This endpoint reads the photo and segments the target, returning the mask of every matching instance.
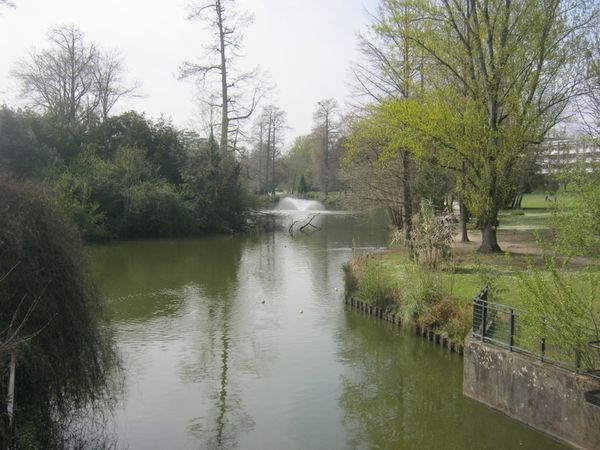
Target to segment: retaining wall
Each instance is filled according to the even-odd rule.
[[[600,383],[590,378],[534,359],[524,355],[484,343],[468,336],[465,340],[464,359],[463,393],[468,396],[573,446],[582,449],[600,449],[600,408],[585,402],[584,392],[600,388]]]

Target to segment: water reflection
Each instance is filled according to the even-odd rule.
[[[213,322],[220,325],[211,328],[209,341],[211,348],[209,354],[213,357],[203,357],[196,362],[196,367],[182,366],[182,382],[187,383],[203,383],[198,378],[199,373],[205,373],[204,381],[211,380],[211,391],[209,395],[211,406],[206,416],[194,418],[188,421],[188,428],[190,433],[203,448],[233,448],[237,446],[237,437],[240,432],[246,432],[252,429],[254,425],[252,418],[244,409],[240,390],[233,381],[230,373],[232,362],[232,355],[230,346],[235,345],[236,341],[230,338],[230,319],[229,302],[224,300],[219,316],[212,315]],[[214,372],[203,370],[208,365]],[[220,347],[215,357],[215,347]]]
[[[113,301],[120,298],[129,298],[142,295],[160,297],[162,291],[169,294],[169,290],[177,290],[192,283],[202,286],[209,296],[229,296],[236,288],[237,277],[243,246],[251,245],[253,240],[227,236],[199,239],[173,239],[128,241],[94,247],[93,252],[95,276],[105,295]],[[138,304],[128,302],[117,312],[127,314],[123,318],[128,320],[136,317]]]

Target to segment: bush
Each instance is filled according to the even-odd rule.
[[[87,260],[81,243],[72,225],[54,209],[44,192],[32,186],[19,184],[4,174],[0,174],[0,255],[0,373],[0,407],[3,413],[0,428],[0,446],[6,449],[14,432],[6,425],[6,364],[12,354],[17,360],[15,393],[14,434],[17,448],[72,448],[81,436],[73,435],[72,425],[75,421],[86,425],[94,423],[93,417],[80,416],[84,410],[98,418],[110,408],[112,397],[108,387],[114,380],[114,370],[119,366],[109,327],[102,320],[102,304],[89,274]]]

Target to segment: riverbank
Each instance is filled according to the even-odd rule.
[[[544,258],[536,243],[536,236],[546,241],[552,238],[551,230],[529,230],[510,229],[498,231],[499,244],[506,253],[481,255],[476,252],[480,237],[478,232],[469,232],[470,242],[462,243],[455,239],[452,250],[452,259],[433,272],[412,262],[405,248],[394,248],[378,253],[354,254],[352,260],[344,267],[347,298],[356,297],[367,304],[383,309],[386,313],[399,314],[403,323],[431,330],[446,338],[456,341],[462,341],[472,325],[472,314],[471,301],[484,286],[490,286],[490,300],[515,307],[523,307],[520,277],[532,266],[544,271]],[[597,258],[578,257],[569,261],[569,267],[576,275],[580,272],[600,270],[600,263]]]

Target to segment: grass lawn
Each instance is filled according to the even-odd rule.
[[[553,209],[522,209],[520,210],[510,210],[502,211],[499,215],[499,229],[504,230],[527,230],[546,229],[551,228],[553,217]]]
[[[555,196],[549,197],[547,193],[540,192],[536,192],[524,195],[521,206],[522,208],[518,210],[505,210],[500,213],[499,218],[499,230],[535,230],[552,228],[553,215],[558,204],[568,206],[572,201],[572,195],[567,191],[559,191]]]

